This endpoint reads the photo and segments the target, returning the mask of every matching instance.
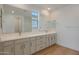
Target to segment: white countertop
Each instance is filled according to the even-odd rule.
[[[48,32],[33,32],[25,33],[21,33],[21,35],[19,35],[19,33],[7,34],[1,34],[0,37],[0,42],[12,40],[17,40],[18,39],[31,37],[43,35],[56,33],[56,31],[52,31]]]

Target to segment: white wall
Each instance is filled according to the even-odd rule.
[[[57,37],[57,44],[61,45],[65,47],[73,49],[79,51],[79,5],[68,5],[70,6],[66,7],[54,12],[55,13],[57,14],[56,17],[57,26],[56,24]]]

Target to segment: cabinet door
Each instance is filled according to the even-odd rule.
[[[15,55],[23,55],[24,53],[24,44],[22,43],[18,43],[16,44],[15,45]]]
[[[40,37],[37,37],[36,44],[37,44],[36,47],[36,51],[39,51],[40,50],[40,46],[41,42]]]
[[[43,43],[43,39],[42,41],[43,38],[40,36],[36,38],[37,40],[36,41],[37,45],[39,45]]]
[[[36,39],[37,43],[36,41],[37,45],[37,51],[41,50],[42,49],[46,48],[45,36],[39,36],[37,40]]]
[[[14,55],[14,41],[5,41],[7,42],[3,42],[3,51],[5,55]]]
[[[30,43],[31,51],[30,49],[31,53],[32,54],[36,52],[36,41],[34,37],[32,38],[30,38]]]
[[[48,35],[46,35],[45,38],[46,43],[46,47],[50,46],[49,45]]]
[[[46,35],[43,35],[42,39],[43,43],[43,45],[44,47],[42,48],[46,48],[47,46],[47,40]]]
[[[22,39],[18,39],[20,40],[16,40],[15,43],[15,55],[23,55],[24,53],[24,40]]]
[[[51,43],[51,35],[48,35],[49,46],[53,45]]]
[[[24,53],[25,55],[29,55],[30,53],[30,43],[29,39],[26,39],[25,43],[24,41]]]
[[[4,54],[7,55],[14,55],[14,46],[12,45],[8,45],[10,46],[4,46]]]

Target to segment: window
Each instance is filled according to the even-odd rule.
[[[33,29],[38,28],[38,21],[36,20],[32,20],[32,28],[35,28]]]
[[[32,13],[33,18],[34,16],[38,17],[38,11],[34,9],[33,8]]]
[[[33,29],[37,29],[38,27],[38,11],[34,9],[32,11],[32,27]]]

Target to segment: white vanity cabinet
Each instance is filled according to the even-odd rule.
[[[24,53],[24,40],[22,39],[17,39],[19,40],[15,40],[15,55],[23,55]]]
[[[0,54],[3,55],[3,54],[6,55],[28,55],[33,54],[39,51],[52,45],[56,43],[56,34],[54,33],[55,34],[50,34],[40,35],[32,37],[22,38],[8,41],[0,42]]]
[[[6,55],[14,55],[14,41],[5,41],[7,42],[3,42],[3,54]]]
[[[40,51],[41,50],[54,44],[55,44],[56,40],[55,42],[54,34],[50,34],[48,35],[41,35],[36,37],[36,51]]]
[[[36,37],[32,37],[28,39],[30,39],[30,50],[31,54],[35,53],[36,51],[36,44],[37,46],[36,41]]]

